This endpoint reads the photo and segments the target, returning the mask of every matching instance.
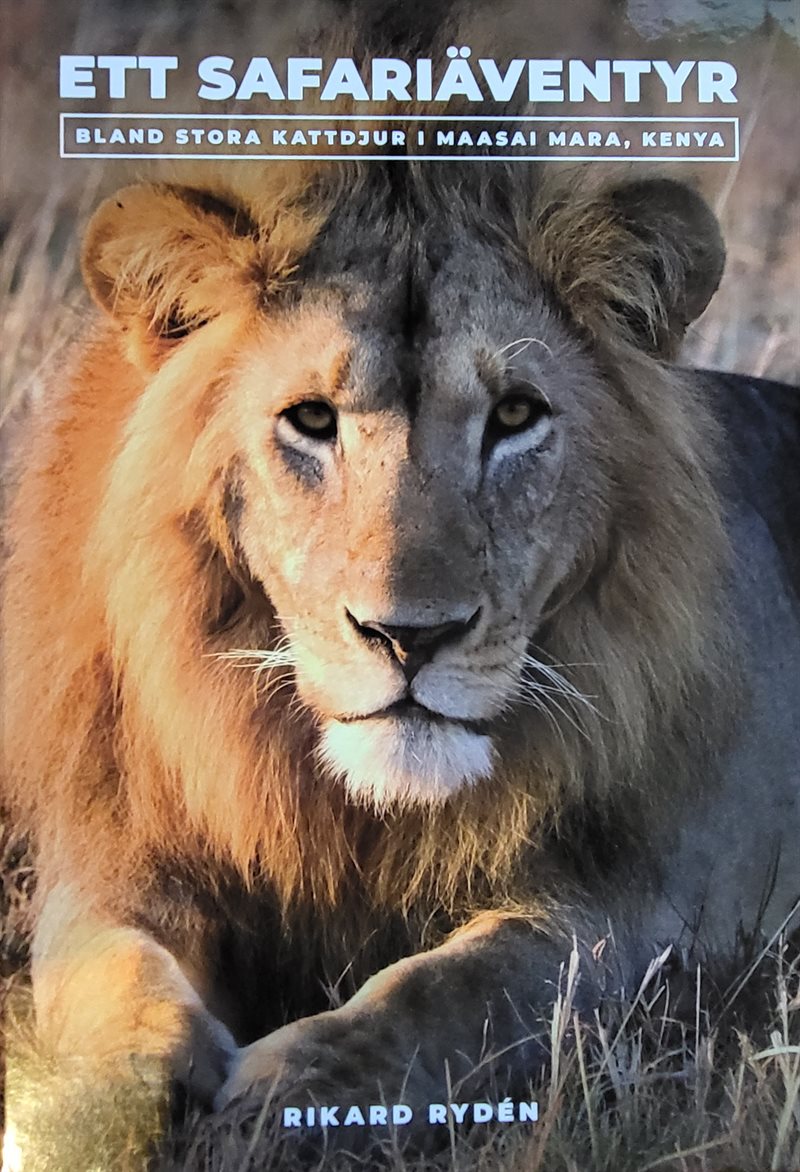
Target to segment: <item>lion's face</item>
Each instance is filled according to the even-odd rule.
[[[526,692],[526,655],[555,593],[573,574],[611,490],[596,449],[601,386],[591,361],[550,308],[532,279],[505,267],[488,246],[462,243],[454,246],[435,273],[417,274],[413,311],[408,309],[409,268],[390,250],[381,257],[384,280],[350,269],[347,281],[309,277],[297,302],[260,325],[230,374],[230,390],[240,407],[237,539],[250,571],[267,589],[285,634],[300,696],[320,719],[320,758],[354,793],[382,802],[392,798],[437,799],[490,772],[509,730],[505,718]]]
[[[658,474],[660,407],[641,411],[587,330],[551,291],[555,281],[530,263],[530,244],[473,224],[446,209],[410,224],[363,201],[356,211],[333,217],[294,254],[261,224],[199,192],[133,188],[100,209],[84,250],[84,271],[97,299],[116,315],[130,336],[161,334],[140,349],[148,393],[168,398],[171,381],[214,379],[201,417],[205,428],[227,431],[225,466],[207,469],[211,480],[225,484],[227,544],[277,616],[281,654],[293,671],[293,687],[317,726],[317,761],[358,799],[373,804],[437,801],[484,776],[514,752],[517,713],[523,705],[558,713],[562,681],[536,647],[540,632],[614,553],[614,516],[627,509],[627,532],[645,528],[659,508],[646,477]],[[602,254],[590,216],[584,229],[597,256],[558,263],[577,300],[594,284],[609,286],[604,312],[623,319],[630,302],[629,334],[639,328],[675,337],[707,301],[720,275],[717,228],[700,199],[673,184],[656,185],[643,194],[639,184],[612,195],[596,222],[615,225]],[[222,296],[238,313],[235,348],[209,372],[191,361]],[[673,284],[658,302],[646,250],[631,223],[648,214],[675,235],[668,265]],[[234,622],[224,631],[228,650],[274,651],[275,625],[260,646]],[[628,273],[617,273],[616,240],[631,241]],[[282,259],[283,281],[272,280],[264,239]],[[680,439],[664,459],[681,464]],[[706,249],[687,246],[690,228]]]

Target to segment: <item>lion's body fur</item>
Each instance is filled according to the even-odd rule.
[[[176,941],[190,970],[196,939],[209,932],[230,968],[268,957],[291,972],[285,1016],[321,1008],[312,988],[339,975],[356,956],[353,982],[461,926],[478,909],[545,919],[552,901],[569,906],[587,877],[616,906],[640,908],[660,882],[664,842],[677,835],[696,787],[723,787],[725,744],[748,687],[729,607],[731,555],[719,487],[726,446],[701,382],[663,361],[676,296],[664,292],[686,259],[664,239],[633,235],[607,200],[528,191],[516,181],[409,172],[405,186],[355,173],[304,169],[274,172],[274,188],[235,191],[233,219],[216,208],[232,199],[225,187],[187,198],[161,193],[171,207],[157,225],[145,203],[123,234],[96,237],[87,260],[120,314],[139,314],[123,331],[114,320],[95,324],[52,380],[52,394],[26,428],[9,528],[5,592],[6,787],[36,837],[44,890],[67,878],[105,911],[144,926],[166,945]],[[264,630],[280,635],[267,598],[243,575],[230,529],[230,470],[240,458],[237,396],[230,390],[234,357],[250,337],[254,313],[287,315],[309,272],[336,268],[327,226],[360,215],[366,239],[411,243],[445,207],[451,232],[480,236],[509,267],[530,265],[577,340],[593,339],[593,360],[603,379],[605,431],[593,437],[593,458],[615,495],[594,505],[590,468],[581,508],[598,509],[595,536],[560,583],[536,641],[594,706],[556,727],[533,708],[518,711],[517,752],[492,777],[432,808],[377,811],[357,804],[325,775],[313,756],[316,722],[298,702],[284,667],[257,677],[219,657],[230,648],[264,648]],[[233,637],[210,624],[233,580],[246,597]],[[198,326],[188,344],[152,341],[152,329],[176,319],[182,332]],[[582,388],[587,413],[599,411],[592,388]],[[661,260],[659,283],[642,256]],[[640,890],[622,892],[632,875]]]

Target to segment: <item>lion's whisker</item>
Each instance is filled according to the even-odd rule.
[[[521,702],[533,708],[547,718],[563,745],[566,743],[562,729],[555,715],[548,706],[548,701],[554,705],[575,730],[584,735],[583,731],[578,726],[553,698],[552,691],[541,685],[537,685],[535,681],[528,681],[518,678],[508,668],[507,675],[511,680],[512,686],[509,692],[509,702]]]
[[[523,662],[525,667],[541,673],[550,683],[554,690],[572,703],[574,707],[583,706],[599,719],[603,719],[603,715],[591,701],[596,698],[585,694],[555,668],[542,662],[531,655],[525,654]]]
[[[500,348],[494,353],[493,357],[498,358],[514,347],[520,347],[507,357],[512,360],[517,357],[522,353],[532,344],[540,346],[543,349],[552,357],[552,350],[543,340],[531,337],[524,337],[512,341]]]
[[[589,739],[587,732],[573,715],[555,698],[558,693],[551,690],[546,691],[530,681],[530,690],[522,689],[516,698],[521,701],[527,703],[541,711],[546,712],[556,720],[548,705],[555,709],[572,728],[582,737]]]
[[[587,731],[580,721],[580,705],[582,704],[599,717],[599,714],[588,698],[573,687],[567,690],[563,687],[562,678],[556,673],[557,683],[544,684],[534,679],[515,676],[509,668],[504,674],[510,679],[511,685],[509,699],[529,705],[539,711],[547,714],[558,728],[558,723],[551,709],[555,709],[561,716],[580,736],[588,739]],[[572,713],[560,703],[560,698],[572,706]]]
[[[566,747],[566,741],[563,730],[555,715],[541,698],[533,694],[525,694],[517,697],[545,717],[558,737],[562,747]]]
[[[272,649],[230,649],[226,651],[212,654],[208,657],[237,666],[254,669],[258,673],[273,668],[294,667],[294,659],[288,647],[284,648],[277,647]]]

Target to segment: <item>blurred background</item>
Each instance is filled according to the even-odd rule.
[[[336,0],[121,0],[0,0],[3,69],[0,114],[0,197],[1,409],[4,417],[29,391],[34,393],[55,349],[76,333],[87,306],[75,264],[83,225],[102,194],[155,165],[58,158],[58,113],[62,108],[102,109],[109,104],[58,100],[58,60],[60,53],[177,53],[182,69],[170,77],[169,101],[155,108],[197,112],[195,68],[200,57],[223,52],[241,60],[260,53],[276,59],[314,47],[330,58],[335,32],[356,21],[379,51],[388,47],[412,57],[430,41],[473,45],[474,52],[498,57],[623,57],[730,60],[739,69],[738,106],[656,108],[652,100],[627,114],[738,114],[741,120],[741,162],[699,164],[628,163],[626,168],[679,175],[698,185],[722,221],[728,249],[727,272],[709,310],[688,334],[684,358],[689,363],[800,382],[800,58],[797,4],[792,0],[583,0],[557,4],[536,0],[458,4],[410,2],[389,7],[363,0],[349,4]],[[582,114],[624,112],[585,104]],[[148,108],[135,94],[130,109]],[[544,113],[569,113],[568,108],[548,108]],[[587,164],[599,172],[612,164]],[[239,161],[231,166],[270,165]]]

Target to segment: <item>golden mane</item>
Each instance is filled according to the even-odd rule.
[[[405,910],[417,899],[451,908],[480,894],[496,906],[526,898],[525,855],[547,830],[569,835],[572,817],[590,809],[622,839],[630,807],[631,833],[657,832],[697,763],[702,724],[720,719],[715,681],[729,660],[716,593],[727,550],[713,479],[717,437],[694,383],[644,347],[627,322],[641,323],[654,340],[671,325],[647,253],[669,272],[680,263],[660,239],[637,239],[597,193],[530,192],[507,171],[505,180],[522,250],[579,330],[592,334],[616,407],[639,422],[622,449],[612,434],[597,436],[597,458],[625,468],[625,501],[611,529],[576,565],[537,642],[552,662],[573,665],[570,677],[597,709],[554,730],[531,709],[518,716],[523,749],[493,780],[456,795],[440,808],[378,815],[354,805],[313,763],[314,718],[297,708],[280,667],[254,677],[220,658],[226,639],[207,622],[238,569],[224,519],[228,472],[237,459],[225,390],[229,362],[246,327],[242,306],[251,289],[230,280],[230,264],[260,281],[262,299],[287,284],[327,218],[370,180],[366,169],[309,166],[273,169],[248,185],[198,184],[194,198],[214,222],[228,218],[225,250],[215,229],[192,251],[184,243],[194,232],[185,199],[174,198],[173,214],[139,241],[99,239],[94,268],[117,274],[114,298],[139,297],[147,324],[207,322],[186,349],[176,348],[146,381],[129,357],[142,338],[110,321],[96,324],[77,345],[45,408],[29,422],[10,522],[5,604],[6,760],[11,797],[39,838],[41,868],[85,882],[88,891],[117,890],[152,856],[210,857],[239,871],[248,883],[268,876],[286,907],[303,898],[332,908],[352,871],[362,876],[375,904]],[[435,206],[444,182],[465,223],[489,217],[500,173],[459,186],[441,173],[408,170],[420,207]],[[652,773],[653,791],[641,792],[642,772]]]

